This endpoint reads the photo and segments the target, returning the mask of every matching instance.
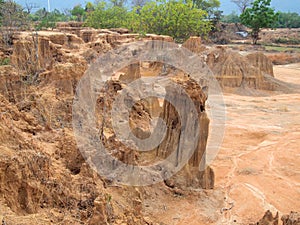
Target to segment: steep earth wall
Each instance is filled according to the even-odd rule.
[[[125,29],[97,30],[83,28],[76,23],[72,24],[59,24],[56,32],[46,31],[35,33],[23,32],[15,36],[10,65],[0,67],[0,149],[1,153],[0,162],[0,216],[5,224],[29,224],[35,217],[44,224],[73,224],[79,221],[88,224],[122,224],[157,224],[149,218],[145,218],[143,212],[147,207],[142,204],[150,199],[154,199],[157,194],[155,190],[132,187],[118,186],[98,176],[84,161],[77,147],[72,130],[72,104],[77,83],[88,67],[97,56],[125,43],[131,42],[141,38],[136,34],[129,34]],[[148,154],[142,154],[123,146],[115,137],[107,114],[101,113],[104,106],[109,109],[117,93],[125,87],[127,83],[141,76],[158,75],[165,76],[177,71],[171,67],[154,62],[133,64],[120,71],[120,78],[107,83],[108,91],[99,96],[97,107],[98,122],[103,124],[101,132],[102,140],[108,150],[118,149],[113,155],[121,161],[131,164],[142,164],[155,159],[163,159],[173,151],[182,154],[176,148],[182,135],[181,127],[187,118],[179,122],[177,113],[170,103],[153,98],[137,102],[134,106],[130,116],[131,129],[137,137],[146,138],[151,128],[149,121],[155,116],[160,116],[167,123],[167,133],[166,138],[161,145]],[[201,88],[192,80],[186,76],[178,76],[175,81],[183,87],[195,104],[201,129],[200,129],[195,152],[185,167],[178,174],[155,187],[163,193],[181,194],[188,190],[211,189],[214,185],[214,171],[205,165],[205,150],[208,134],[209,120],[205,111],[205,102],[207,97]],[[273,89],[264,79],[264,73],[272,74],[271,63],[262,55],[256,54],[245,57],[222,48],[211,49],[204,53],[200,38],[191,38],[183,46],[203,56],[222,86],[239,87],[244,85],[255,88]],[[178,90],[170,89],[165,93],[180,104],[184,104],[184,96]],[[169,36],[147,35],[142,40],[156,40],[173,41]]]
[[[138,188],[115,185],[100,177],[86,164],[77,147],[72,130],[72,103],[77,83],[84,73],[90,63],[96,58],[99,53],[103,53],[119,45],[135,40],[139,35],[122,33],[98,31],[87,37],[82,29],[68,29],[72,33],[66,33],[45,31],[37,33],[23,32],[15,36],[11,60],[11,65],[0,67],[0,102],[1,106],[0,119],[0,149],[1,153],[0,162],[0,201],[1,209],[0,216],[4,224],[27,224],[35,218],[45,224],[73,224],[79,221],[88,224],[155,224],[149,218],[145,219],[142,213],[143,188]],[[203,124],[203,137],[199,142],[197,152],[183,173],[191,177],[176,181],[175,177],[171,189],[163,183],[157,185],[161,189],[170,193],[174,187],[181,189],[189,187],[194,188],[213,188],[213,172],[208,175],[200,174],[198,169],[200,162],[198,157],[202,157],[204,153],[208,129],[208,120],[204,111],[199,112],[199,117]],[[136,104],[131,115],[132,126],[138,136],[142,138],[149,132],[149,121],[153,113],[159,115],[163,110],[163,117],[169,123],[171,119],[167,116],[174,112],[165,105],[162,109],[157,99],[150,99]],[[142,156],[114,141],[107,124],[106,129],[102,130],[103,141],[106,145],[119,150],[114,156],[124,162],[134,164],[143,163],[147,156]],[[121,81],[108,82],[110,100],[104,104],[110,104],[114,96],[126,83],[140,77],[140,63],[126,67]],[[205,98],[200,87],[198,87],[194,102],[204,107]],[[145,40],[160,40],[173,41],[170,37],[151,35],[146,35]],[[197,88],[191,83],[185,82],[186,89],[192,94],[191,88]],[[194,183],[193,174],[198,178]],[[101,100],[98,106],[101,108]],[[150,199],[152,194],[147,195]]]

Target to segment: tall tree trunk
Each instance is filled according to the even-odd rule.
[[[252,32],[252,40],[254,45],[256,45],[259,38],[259,31],[255,30]]]

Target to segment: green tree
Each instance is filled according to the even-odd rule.
[[[44,8],[37,11],[32,15],[31,16],[31,20],[35,22],[36,26],[35,26],[37,30],[39,30],[43,28],[53,28],[55,27],[57,22],[62,22],[67,21],[71,18],[65,14],[56,9],[50,12],[49,12]]]
[[[84,19],[86,12],[84,8],[83,9],[81,5],[75,5],[77,6],[73,6],[75,7],[70,11],[73,16],[75,16],[77,21],[80,22],[84,21]]]
[[[195,8],[192,7],[192,3],[185,3],[182,1],[172,1],[174,0],[167,1],[155,1],[147,3],[140,11],[140,13],[138,16],[139,25],[138,30],[143,33],[152,33],[172,36],[176,41],[181,42],[185,40],[192,35],[202,36],[206,36],[211,29],[211,23],[205,19],[207,12],[201,9]]]
[[[207,12],[207,15],[209,19],[216,17],[220,12],[218,9],[220,6],[220,1],[218,0],[192,0],[192,8],[197,8],[203,10]],[[188,3],[189,1],[189,0],[185,2]]]
[[[220,5],[220,1],[218,0],[192,0],[192,7],[194,7],[204,10],[210,10],[210,8],[218,8]]]
[[[95,7],[93,3],[89,2],[87,2],[85,7],[85,11],[88,13],[89,13],[95,10]]]
[[[149,0],[132,0],[132,3],[133,7],[137,7],[139,9],[143,7],[148,1],[149,3]]]
[[[107,7],[105,2],[99,2],[95,10],[89,14],[86,21],[86,25],[87,25],[94,28],[114,28],[123,27],[125,28],[129,26],[128,24],[130,23],[129,18],[130,18],[126,8],[122,7],[115,6],[111,6]]]
[[[126,2],[126,0],[110,0],[110,1],[113,5],[114,6],[118,7],[123,8]]]
[[[30,18],[33,22],[37,22],[46,17],[48,12],[47,11],[45,8],[44,8],[37,10],[34,14],[30,14]]]
[[[240,19],[239,15],[235,12],[233,12],[229,14],[222,17],[221,21],[227,23],[240,23]]]
[[[268,28],[273,27],[276,23],[278,15],[270,6],[271,0],[254,0],[254,1],[251,8],[246,8],[244,12],[240,15],[241,22],[246,26],[252,29],[251,34],[253,42],[253,44],[257,44],[257,42],[259,38],[259,33],[262,28]]]
[[[276,27],[283,28],[300,28],[300,18],[299,14],[295,13],[287,12],[288,13],[283,12],[279,12],[278,15],[278,23]]]
[[[141,34],[152,33],[172,36],[176,41],[181,42],[185,40],[191,35],[206,36],[212,27],[212,23],[207,18],[207,12],[199,8],[192,7],[192,2],[188,3],[181,1],[169,0],[171,1],[161,0],[148,2],[142,7],[138,6],[129,11],[125,8],[112,5],[108,6],[105,2],[99,2],[95,10],[87,16],[86,25],[96,28],[111,28],[122,27],[127,28],[134,32],[137,32]]]

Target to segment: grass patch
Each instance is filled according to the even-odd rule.
[[[295,47],[291,47],[277,46],[273,46],[265,45],[265,47],[266,51],[270,51],[283,52],[293,52],[300,53],[300,48]]]
[[[0,61],[0,66],[10,65],[10,59],[8,58],[1,58]]]
[[[300,39],[292,38],[276,38],[278,39],[273,39],[272,43],[273,42],[279,44],[288,44],[295,45],[300,44]]]

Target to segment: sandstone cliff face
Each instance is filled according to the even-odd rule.
[[[223,87],[233,87],[248,86],[254,88],[259,88],[262,77],[261,71],[254,67],[251,67],[249,64],[242,56],[235,52],[232,52],[224,48],[220,48],[210,52],[207,56],[207,65],[211,68],[215,75],[218,80]]]
[[[300,225],[300,213],[298,212],[291,212],[290,214],[282,216],[281,219],[283,223],[283,225]]]
[[[192,125],[186,132],[182,132],[187,125],[187,122],[190,118],[189,113],[183,111],[179,112],[174,107],[168,100],[164,102],[162,110],[162,118],[166,121],[167,131],[165,139],[156,149],[156,155],[161,158],[164,159],[169,156],[172,152],[176,152],[176,156],[171,162],[175,167],[182,159],[186,149],[182,149],[182,142],[189,136],[195,137],[196,144],[194,153],[189,161],[180,172],[176,174],[166,181],[167,186],[178,187],[182,189],[195,188],[211,189],[214,185],[214,176],[213,172],[209,167],[205,169],[205,153],[208,134],[209,122],[205,110],[205,102],[207,97],[196,82],[188,79],[189,80],[175,80],[184,90],[192,100],[195,105],[198,115],[198,120],[200,127],[198,135],[192,127],[196,127],[197,124]],[[178,102],[175,104],[186,105],[186,97],[184,93],[173,88],[171,88],[166,90],[167,99],[171,99],[171,102]],[[178,113],[185,116],[180,118]]]
[[[286,84],[280,82],[274,78],[273,67],[272,60],[261,52],[254,52],[246,55],[226,48],[226,47],[221,46],[206,48],[202,43],[200,37],[190,37],[182,46],[197,54],[202,57],[212,71],[222,87],[223,87],[226,92],[229,88],[253,89],[268,90],[281,90],[288,89]]]
[[[140,67],[140,63],[134,63],[136,64],[132,64],[127,67],[122,75],[119,77],[120,81],[127,83],[129,83],[141,77]]]
[[[201,37],[197,37],[194,36],[190,37],[185,43],[184,42],[182,46],[197,54],[198,54],[204,51],[205,49],[206,51],[206,47],[203,45],[202,44]]]
[[[246,56],[247,61],[252,65],[257,68],[259,68],[262,72],[272,76],[274,77],[273,69],[273,65],[270,59],[262,53],[261,52],[257,52],[255,53],[251,53]]]
[[[278,211],[274,217],[273,217],[272,213],[268,210],[269,211],[266,211],[262,219],[260,219],[257,223],[253,224],[249,224],[252,225],[278,225],[279,223],[279,218]],[[300,223],[300,213],[291,211],[290,214],[283,215],[281,218],[282,224],[283,225],[299,225]]]
[[[270,90],[274,90],[274,86],[271,81],[266,80],[266,76],[273,76],[273,72],[272,63],[268,58],[261,53],[256,53],[250,54],[246,57],[236,52],[227,49],[223,47],[220,47],[215,49],[213,48],[204,54],[203,57],[207,64],[214,73],[219,82],[222,87],[247,87],[257,89]]]
[[[130,126],[134,135],[141,139],[149,138],[151,131],[155,132],[156,128],[150,125],[153,116],[159,116],[165,121],[167,128],[165,137],[158,147],[148,152],[138,152],[127,147],[116,139],[112,125],[112,121],[109,115],[102,110],[110,111],[115,97],[119,91],[126,87],[125,83],[121,84],[117,81],[111,81],[105,89],[105,93],[101,94],[97,108],[98,121],[102,124],[101,131],[106,148],[111,151],[114,156],[123,162],[135,165],[150,165],[155,162],[168,159],[170,164],[175,168],[184,157],[186,149],[182,146],[190,147],[194,146],[194,150],[190,160],[187,163],[178,173],[166,181],[166,185],[172,188],[178,188],[182,190],[195,189],[212,189],[214,185],[214,175],[213,170],[205,165],[205,156],[206,144],[208,136],[209,120],[205,111],[205,102],[207,97],[198,84],[187,76],[180,76],[174,77],[174,82],[183,87],[182,92],[173,87],[166,88],[167,99],[171,99],[174,104],[183,106],[187,104],[187,97],[191,99],[197,110],[197,121],[199,124],[199,133],[195,133],[193,127],[197,127],[198,124],[187,125],[191,119],[190,114],[186,112],[184,107],[180,107],[183,111],[179,112],[184,116],[180,117],[172,104],[165,100],[161,108],[159,102],[156,98],[144,99],[135,103],[130,114]],[[188,137],[194,137],[196,143],[191,143],[187,145],[182,144]],[[126,101],[130,102],[132,99],[126,97]],[[114,152],[116,145],[118,148],[118,152]],[[172,154],[176,155],[176,157],[168,158]],[[134,72],[131,78],[135,77]],[[164,173],[159,176],[164,177]],[[188,126],[190,128],[184,129]]]
[[[20,220],[27,224],[32,223],[32,219],[36,218],[44,224],[73,224],[79,221],[89,224],[146,224],[141,214],[141,197],[138,191],[125,187],[120,187],[123,193],[117,193],[111,188],[85,163],[78,149],[71,129],[72,115],[72,103],[77,83],[84,73],[89,63],[99,54],[111,49],[115,40],[111,39],[110,45],[104,37],[103,39],[96,37],[95,42],[84,43],[80,36],[80,32],[73,34],[46,31],[35,33],[24,32],[14,38],[13,52],[11,58],[12,66],[1,66],[0,71],[0,149],[1,153],[0,162],[0,216],[4,224],[20,224]],[[128,163],[132,161],[131,154],[120,151],[117,156]]]
[[[51,68],[52,64],[54,63],[54,59],[52,57],[53,52],[51,52],[50,41],[47,37],[35,36],[33,33],[32,40],[20,39],[15,42],[13,46],[14,47],[13,52],[12,58],[12,62],[16,67],[29,73],[33,73],[33,74],[42,70],[46,70]]]
[[[33,107],[28,109],[19,109],[14,103],[10,103],[0,93],[0,149],[1,153],[0,162],[0,209],[0,216],[4,224],[30,224],[34,218],[44,224],[74,224],[77,220],[89,224],[145,224],[139,209],[140,196],[138,191],[122,186],[122,194],[115,193],[84,161],[78,149],[71,129],[58,127],[46,127],[34,114]],[[48,96],[51,100],[55,96]],[[35,104],[26,102],[30,106]]]
[[[19,100],[23,98],[22,96],[22,93],[15,91],[21,89],[21,82],[17,72],[15,68],[9,65],[5,66],[2,66],[0,72],[0,90],[3,96],[11,102],[15,102],[14,103],[21,101]]]
[[[258,225],[278,225],[279,218],[278,211],[277,214],[273,217],[272,213],[268,210],[264,215],[262,219],[261,219],[256,223],[255,224]],[[254,225],[254,224],[250,224],[250,225]]]

